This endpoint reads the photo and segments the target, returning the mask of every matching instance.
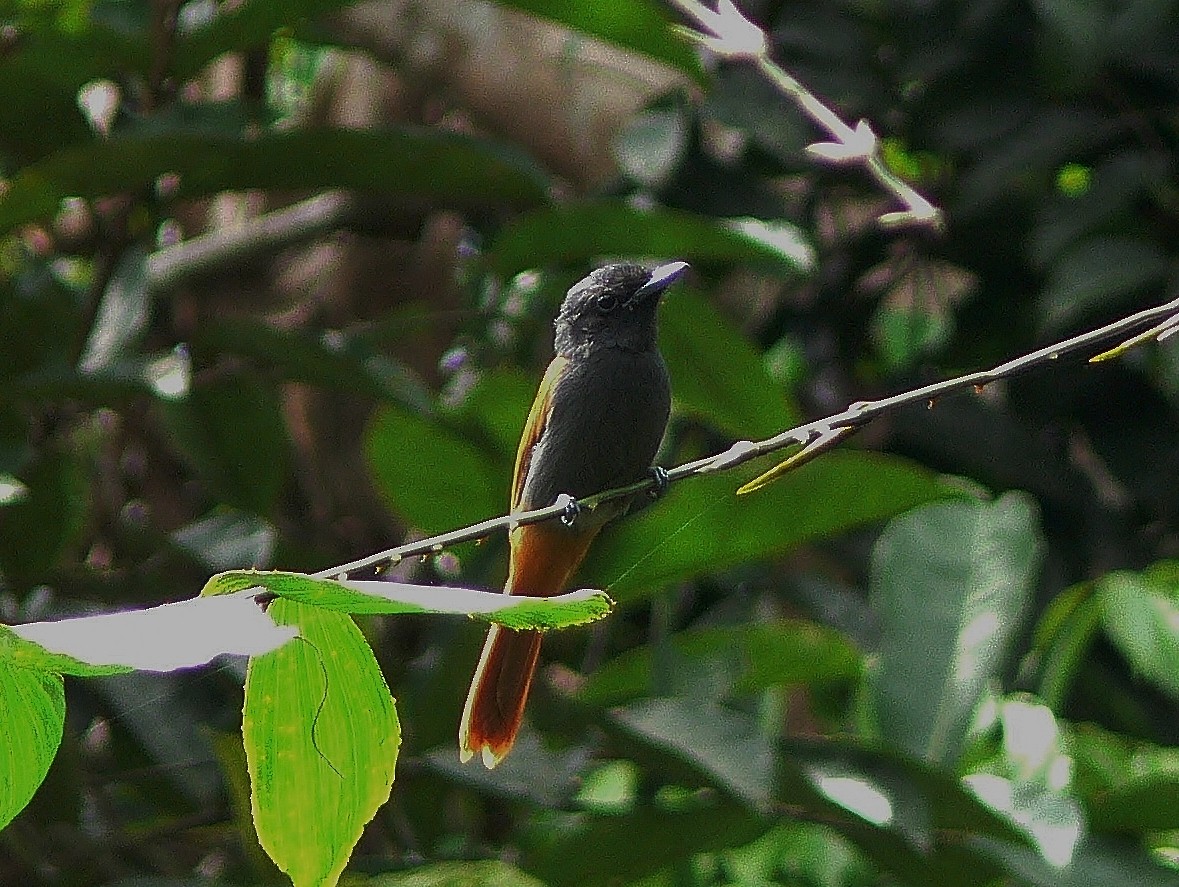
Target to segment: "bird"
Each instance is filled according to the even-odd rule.
[[[666,429],[672,401],[668,373],[657,343],[657,310],[664,292],[684,274],[689,264],[677,261],[650,269],[635,263],[610,264],[595,270],[567,291],[555,321],[554,352],[531,406],[517,450],[511,490],[511,513],[549,506],[563,493],[578,499],[640,480],[652,471],[652,463]],[[520,727],[541,646],[541,632],[491,626],[472,679],[459,727],[459,756],[464,763],[477,755],[489,770],[499,764],[510,751]],[[626,511],[629,503],[617,499],[576,515],[575,519],[519,525],[509,532],[510,556],[504,594],[550,596],[562,593],[604,524]]]

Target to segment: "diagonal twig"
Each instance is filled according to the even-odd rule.
[[[739,441],[720,453],[687,462],[665,471],[667,484],[695,476],[729,470],[761,456],[776,452],[800,444],[804,449],[787,460],[788,468],[776,467],[742,487],[749,493],[780,475],[826,451],[855,430],[881,416],[915,404],[930,403],[945,395],[968,389],[978,389],[1080,351],[1094,350],[1146,328],[1169,329],[1179,324],[1179,297],[1169,302],[1136,313],[1093,330],[1041,348],[986,370],[973,372],[899,393],[879,400],[856,402],[839,413],[799,425],[759,441]],[[359,569],[398,562],[407,557],[437,553],[454,544],[485,538],[503,529],[555,519],[569,512],[571,503],[585,509],[654,489],[659,482],[650,476],[635,483],[576,500],[564,493],[551,505],[533,510],[508,514],[377,553],[313,574],[319,578],[344,576]]]

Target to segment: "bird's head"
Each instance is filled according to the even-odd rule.
[[[556,333],[555,344],[557,353],[567,356],[577,356],[597,347],[610,347],[633,351],[651,350],[656,346],[656,312],[661,296],[689,267],[686,262],[674,262],[651,269],[632,263],[612,264],[597,269],[572,287],[566,295],[555,323]]]

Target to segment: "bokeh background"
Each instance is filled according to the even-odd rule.
[[[897,208],[860,170],[819,165],[804,149],[823,137],[749,65],[714,63],[671,30],[682,15],[655,0],[548,2],[261,0],[11,0],[0,5],[0,617],[18,623],[190,598],[216,570],[253,566],[312,571],[504,511],[517,434],[551,348],[551,318],[565,289],[598,263],[617,257],[689,260],[694,272],[663,307],[662,342],[677,399],[661,462],[671,465],[879,396],[985,366],[1173,297],[1179,215],[1179,12],[1170,0],[1107,4],[1052,0],[742,3],[770,35],[774,58],[849,121],[870,120],[888,164],[945,210],[945,232],[881,229],[875,218]],[[1179,350],[1164,341],[1096,366],[1075,358],[873,423],[844,448],[740,502],[732,492],[759,467],[688,481],[606,534],[581,577],[620,600],[614,618],[548,639],[526,731],[508,763],[493,773],[457,764],[453,734],[483,631],[462,619],[363,619],[397,702],[405,738],[392,797],[367,829],[350,868],[358,883],[859,885],[1172,884],[1179,880],[1179,582],[1168,560],[1179,554]],[[70,681],[64,745],[33,803],[0,833],[0,884],[34,887],[283,883],[251,833],[240,733],[242,662],[188,672]],[[397,566],[397,577],[499,587],[507,545],[496,538]]]

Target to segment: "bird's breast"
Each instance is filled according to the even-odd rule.
[[[665,429],[670,409],[670,391],[665,365],[657,351],[634,352],[611,348],[599,349],[570,361],[555,387],[545,430],[532,452],[522,503],[532,508],[548,504],[561,493],[581,497],[641,479],[651,466]]]

